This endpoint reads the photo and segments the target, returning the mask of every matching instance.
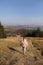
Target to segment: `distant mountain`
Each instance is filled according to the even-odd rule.
[[[31,29],[34,30],[32,29],[37,29],[38,26],[41,30],[43,30],[43,26],[39,26],[29,25],[12,25],[10,26],[6,26],[5,28],[17,29],[23,28],[27,29]]]

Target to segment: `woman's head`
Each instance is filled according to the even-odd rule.
[[[23,41],[25,38],[26,37],[23,37]]]

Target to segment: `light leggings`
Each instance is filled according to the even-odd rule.
[[[27,53],[26,52],[26,47],[22,47],[23,54]]]

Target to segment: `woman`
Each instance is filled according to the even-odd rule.
[[[23,37],[21,41],[20,45],[22,48],[23,54],[25,54],[27,46],[28,46],[28,43],[25,37]]]

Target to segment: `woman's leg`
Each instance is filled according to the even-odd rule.
[[[26,53],[26,47],[22,47],[23,55]]]
[[[24,47],[24,55],[26,52],[26,47]]]
[[[24,47],[22,47],[23,54],[24,56]]]

